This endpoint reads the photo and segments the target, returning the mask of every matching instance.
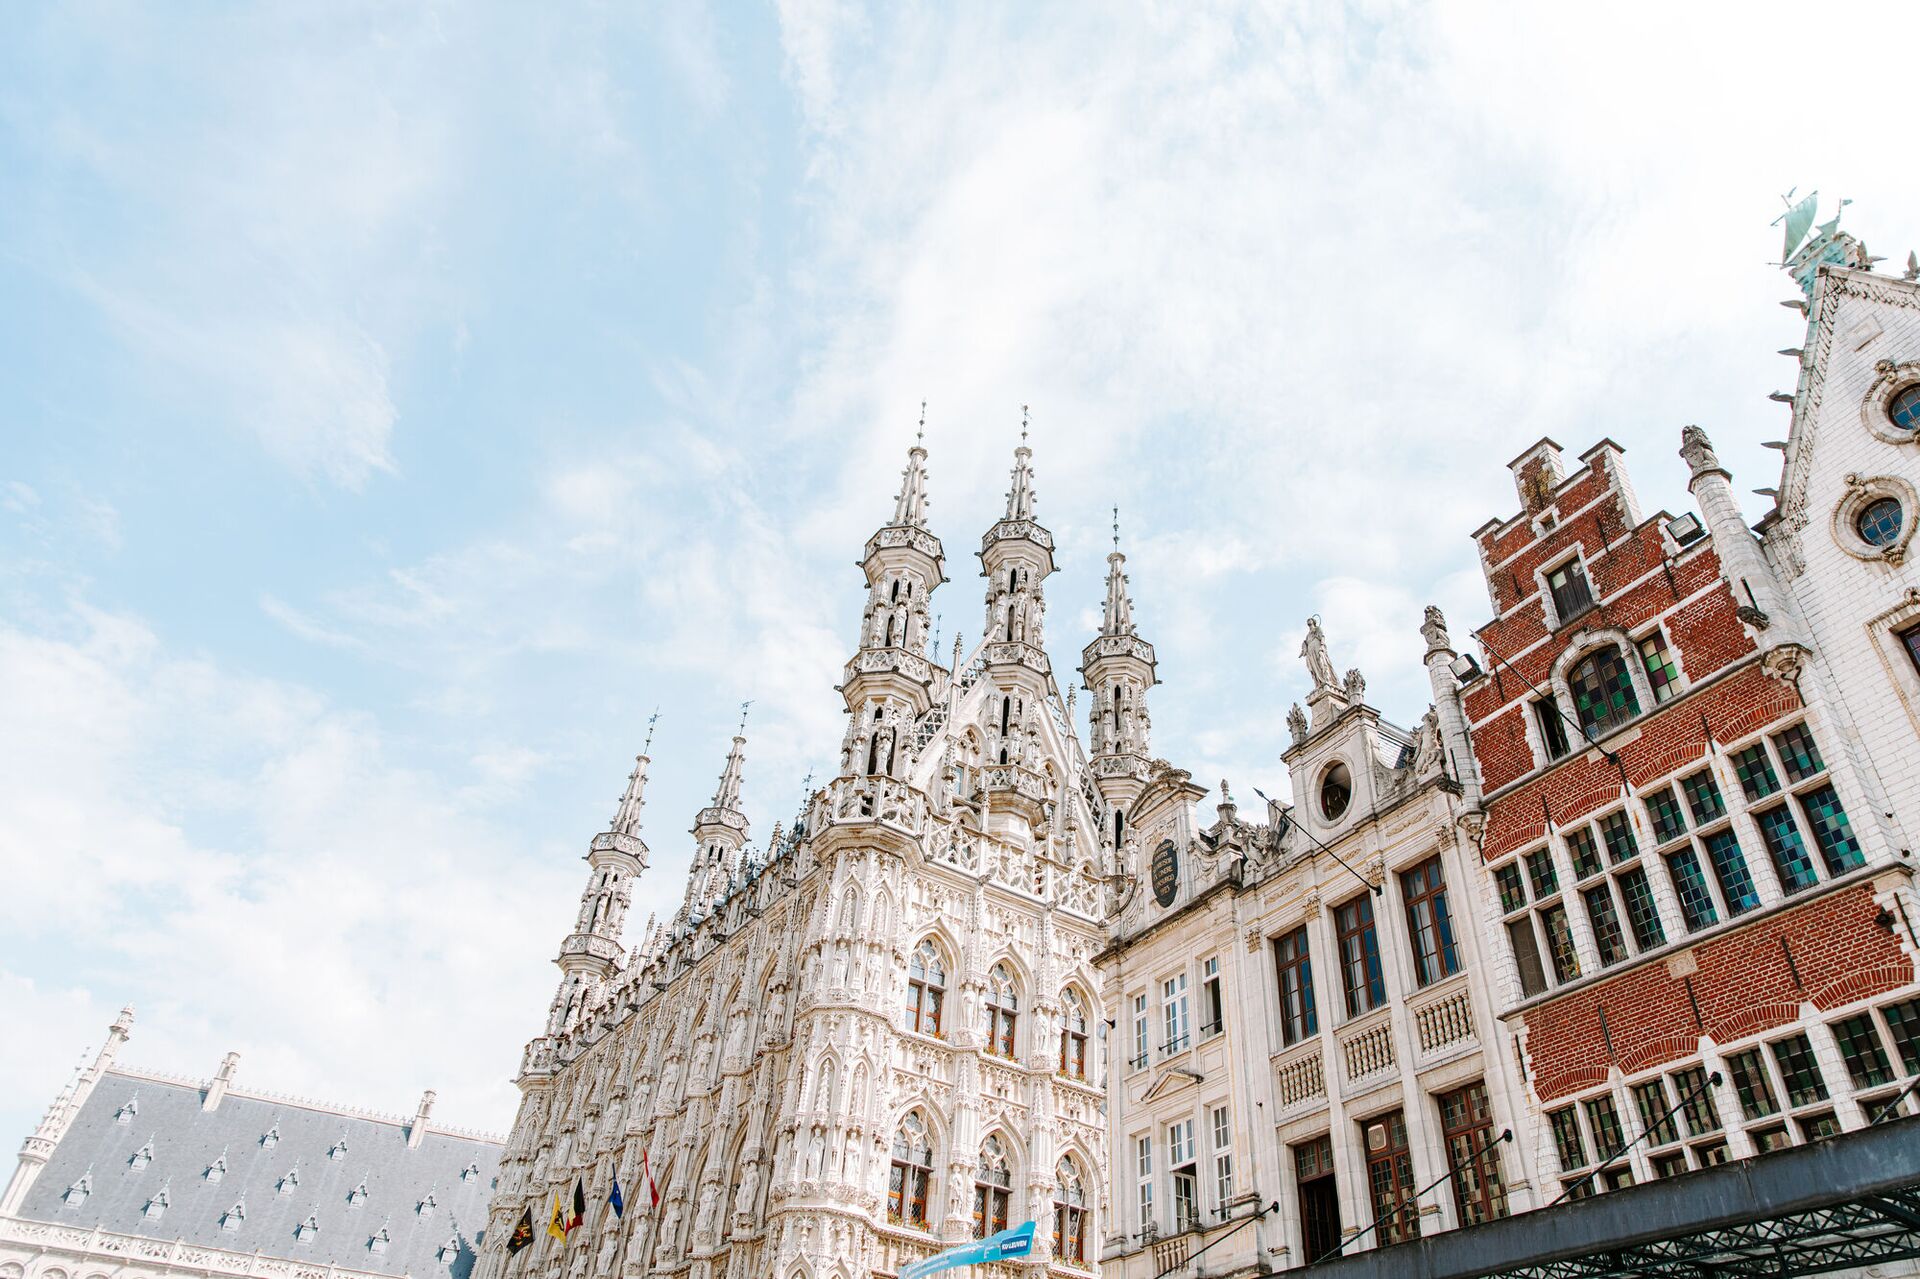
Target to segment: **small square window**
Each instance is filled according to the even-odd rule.
[[[1584,879],[1598,872],[1602,867],[1596,844],[1591,831],[1585,827],[1570,832],[1567,836],[1567,850],[1577,879]]]
[[[1829,1111],[1806,1116],[1797,1120],[1803,1142],[1816,1141],[1839,1135],[1841,1129],[1833,1113]]]
[[[1889,1082],[1895,1077],[1871,1016],[1867,1013],[1860,1013],[1834,1024],[1832,1029],[1853,1086],[1857,1089],[1872,1088]]]
[[[1540,849],[1526,855],[1525,861],[1533,892],[1536,899],[1552,896],[1558,890],[1557,875],[1548,850]]]
[[[1710,771],[1702,770],[1684,779],[1682,784],[1695,825],[1703,826],[1725,816],[1726,810],[1720,791]]]
[[[1683,1150],[1654,1156],[1652,1162],[1654,1174],[1657,1179],[1666,1179],[1682,1175],[1689,1171],[1687,1156]]]
[[[1637,855],[1638,847],[1629,818],[1624,811],[1617,811],[1601,819],[1600,827],[1603,839],[1613,864],[1618,865],[1630,860]]]
[[[1682,837],[1686,832],[1685,819],[1672,787],[1666,787],[1646,795],[1644,802],[1653,828],[1657,843],[1664,844]]]
[[[1757,1153],[1767,1153],[1788,1148],[1793,1144],[1783,1124],[1753,1131],[1750,1136]]]
[[[1808,779],[1822,770],[1825,766],[1814,740],[1804,724],[1791,727],[1776,736],[1774,740],[1790,780],[1797,782]]]
[[[1750,1120],[1762,1118],[1778,1112],[1779,1105],[1765,1066],[1758,1049],[1747,1049],[1728,1058],[1728,1065],[1744,1118]]]
[[[1857,840],[1852,833],[1849,820],[1841,804],[1834,786],[1829,781],[1802,794],[1798,798],[1829,873],[1837,876],[1864,864],[1864,855]]]
[[[1495,868],[1494,872],[1498,888],[1503,912],[1510,912],[1523,908],[1528,900],[1519,864],[1511,861]]]
[[[1727,1163],[1731,1158],[1728,1143],[1723,1140],[1694,1147],[1695,1157],[1701,1167],[1712,1167]]]
[[[1798,1107],[1826,1100],[1829,1095],[1808,1037],[1802,1032],[1773,1043],[1769,1046],[1786,1088],[1789,1107]]]
[[[1778,792],[1779,782],[1764,746],[1758,742],[1732,755],[1736,773],[1748,802],[1757,801]]]
[[[1663,634],[1656,632],[1638,642],[1646,673],[1656,704],[1666,703],[1679,691],[1679,673],[1667,649]]]

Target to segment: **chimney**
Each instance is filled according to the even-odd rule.
[[[435,1091],[430,1089],[424,1092],[408,1130],[407,1145],[409,1149],[418,1148],[425,1134],[426,1124],[431,1112],[436,1096]]]
[[[218,1108],[230,1086],[239,1060],[239,1053],[230,1051],[224,1057],[218,1072],[210,1084],[203,1098],[203,1111],[212,1111]]]
[[[1561,446],[1549,438],[1543,438],[1509,463],[1523,509],[1529,514],[1534,514],[1550,504],[1554,491],[1565,477]]]

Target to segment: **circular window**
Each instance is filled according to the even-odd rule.
[[[1855,527],[1862,540],[1874,547],[1885,547],[1894,544],[1899,537],[1902,525],[1902,510],[1898,500],[1891,497],[1881,497],[1872,501],[1862,509],[1856,518]]]
[[[1914,383],[1903,388],[1892,396],[1887,405],[1887,415],[1896,428],[1911,433],[1920,431],[1920,383]]]
[[[1323,816],[1329,821],[1338,820],[1349,807],[1352,791],[1351,777],[1347,768],[1343,763],[1336,762],[1327,769],[1321,781],[1319,796]]]

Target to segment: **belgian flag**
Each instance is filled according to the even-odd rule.
[[[512,1255],[525,1248],[533,1241],[533,1227],[530,1206],[523,1211],[522,1217],[516,1224],[507,1243],[507,1252]]]

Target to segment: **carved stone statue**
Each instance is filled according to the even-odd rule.
[[[1428,648],[1429,653],[1441,650],[1451,650],[1452,646],[1444,616],[1437,606],[1429,605],[1425,607],[1423,624],[1420,629]]]
[[[1349,702],[1358,703],[1364,700],[1366,685],[1364,678],[1358,668],[1348,670],[1344,683],[1344,694]]]
[[[1309,723],[1306,715],[1299,703],[1293,703],[1287,714],[1287,724],[1294,744],[1297,745],[1305,741],[1309,732]]]
[[[1305,661],[1316,691],[1338,688],[1339,680],[1329,656],[1327,643],[1317,617],[1309,617],[1300,655]]]
[[[755,1210],[758,1198],[760,1179],[760,1168],[757,1161],[747,1162],[742,1171],[741,1180],[737,1189],[733,1207],[736,1218],[750,1219]]]
[[[708,1182],[701,1189],[695,1220],[695,1234],[697,1239],[709,1240],[715,1237],[718,1201],[721,1193],[717,1183]]]
[[[1416,778],[1424,779],[1438,772],[1441,765],[1441,745],[1439,723],[1436,710],[1430,705],[1417,732],[1413,765]]]

